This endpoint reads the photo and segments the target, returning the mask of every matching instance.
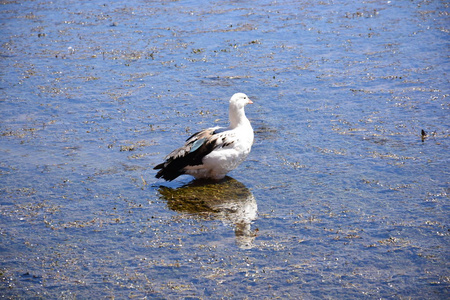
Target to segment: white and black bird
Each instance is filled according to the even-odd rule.
[[[173,151],[166,157],[164,162],[159,164],[154,167],[158,172],[155,178],[162,178],[169,181],[173,180],[179,176],[185,174],[191,175],[197,178],[205,178],[219,180],[225,177],[227,173],[233,170],[241,164],[246,158],[250,152],[254,139],[254,133],[251,125],[245,114],[244,107],[248,104],[254,103],[243,93],[236,93],[231,98],[229,102],[229,120],[230,124],[227,128],[223,127],[215,127],[206,129],[196,133],[187,139],[185,145]]]

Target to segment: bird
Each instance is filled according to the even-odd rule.
[[[253,102],[245,93],[236,93],[229,100],[229,127],[213,127],[202,130],[194,134],[188,138],[183,146],[174,150],[166,156],[164,161],[153,168],[158,171],[155,177],[171,181],[184,174],[190,175],[198,179],[205,179],[220,180],[224,178],[227,173],[235,169],[246,159],[250,152],[254,141],[254,132],[249,120],[246,117],[244,108],[248,104],[253,104]]]

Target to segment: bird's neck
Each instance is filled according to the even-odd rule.
[[[244,108],[241,108],[241,109],[231,106],[230,105],[229,112],[230,128],[233,129],[237,127],[249,124],[249,122],[245,114]]]

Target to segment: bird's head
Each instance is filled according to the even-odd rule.
[[[230,100],[230,106],[234,106],[240,109],[244,107],[248,104],[252,104],[253,103],[246,94],[242,93],[237,93],[233,95]]]

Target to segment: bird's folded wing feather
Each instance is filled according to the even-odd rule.
[[[155,167],[155,169],[165,167],[169,163],[182,160],[184,161],[183,166],[192,165],[198,165],[202,164],[202,159],[215,149],[228,146],[233,144],[235,133],[232,131],[219,127],[215,127],[213,128],[209,128],[196,133],[187,139],[185,145],[173,151],[165,158],[165,162]]]

